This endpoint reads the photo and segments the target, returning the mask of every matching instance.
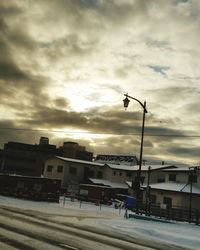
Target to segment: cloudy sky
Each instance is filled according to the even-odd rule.
[[[142,107],[136,102],[132,100],[127,110],[123,109],[124,92],[144,102],[146,99],[148,112],[146,116],[144,147],[144,159],[151,160],[175,161],[193,164],[200,163],[200,65],[199,61],[200,53],[200,0],[59,0],[2,0],[0,4],[0,138],[1,149],[7,141],[18,141],[26,143],[38,143],[40,136],[48,136],[51,143],[60,146],[65,141],[76,141],[95,153],[135,155],[139,156],[142,115]]]

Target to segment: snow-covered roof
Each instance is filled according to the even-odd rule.
[[[173,172],[171,171],[176,172],[186,172],[191,171],[191,169],[195,168],[192,166],[180,166],[180,167],[169,169],[162,170],[168,172]],[[199,168],[198,166],[197,168]]]
[[[129,186],[127,187],[132,187],[132,182],[128,181],[126,181],[126,184]]]
[[[139,165],[130,166],[124,165],[107,164],[105,164],[108,166],[113,169],[121,170],[134,171],[138,171],[139,169]],[[151,165],[150,168],[151,166],[151,171],[154,170],[163,169],[172,167],[176,167],[175,166],[169,165]],[[148,171],[149,165],[142,165],[141,167],[141,171]]]
[[[112,182],[108,180],[102,179],[89,178],[89,180],[93,182],[95,184],[99,184],[97,185],[103,184],[101,185],[109,186],[113,188],[120,188],[127,189],[127,185],[124,183]]]
[[[158,183],[150,184],[150,186],[152,189],[156,189],[170,191],[181,192],[186,193],[190,193],[190,184],[185,183],[169,182],[161,182],[163,183]],[[195,185],[194,183],[192,186],[192,193],[195,194],[200,194],[200,188],[196,186]],[[146,185],[141,186],[144,187],[146,187]]]
[[[80,160],[78,159],[68,158],[57,156],[54,157],[64,161],[69,162],[80,163],[89,165],[102,166],[102,167],[106,164],[92,162],[90,161]]]

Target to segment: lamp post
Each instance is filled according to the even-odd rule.
[[[199,170],[199,167],[189,167],[189,172],[188,181],[190,185],[189,201],[189,216],[188,220],[190,224],[191,223],[192,215],[192,191],[194,179],[194,175],[192,175],[197,173],[197,170]]]
[[[137,172],[136,181],[135,179],[136,189],[136,196],[137,202],[136,209],[136,213],[138,213],[139,207],[139,202],[141,201],[140,188],[141,176],[141,172],[143,152],[143,145],[144,131],[145,119],[145,115],[147,112],[146,105],[146,101],[143,103],[137,99],[133,97],[128,95],[129,94],[124,94],[125,98],[126,97],[123,101],[124,103],[124,107],[127,108],[128,106],[130,101],[129,98],[134,100],[138,102],[141,106],[143,109],[143,116],[142,125],[141,136],[140,153],[139,164],[139,168]]]
[[[146,192],[146,215],[149,215],[150,209],[150,196],[151,186],[149,185],[150,183],[151,166],[149,166],[148,169],[147,183]]]

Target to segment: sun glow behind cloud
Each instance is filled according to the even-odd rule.
[[[24,128],[30,127],[30,131],[40,129],[46,133],[62,130],[54,135],[61,139],[78,140],[87,141],[96,145],[96,152],[116,152],[131,153],[138,149],[139,141],[127,141],[114,135],[132,133],[134,125],[140,134],[142,112],[141,107],[137,103],[131,102],[128,111],[133,112],[129,115],[124,110],[122,104],[126,92],[142,101],[146,100],[148,112],[146,118],[145,129],[155,134],[166,133],[198,134],[200,130],[199,115],[200,103],[199,74],[200,70],[199,57],[200,53],[199,42],[200,38],[199,27],[200,0],[182,1],[113,0],[101,1],[46,0],[40,1],[30,0],[28,1],[0,1],[1,27],[0,47],[1,51],[0,68],[1,126]],[[200,143],[194,138],[189,139],[180,138],[172,141],[171,138],[161,138],[153,137],[144,139],[150,146],[144,143],[144,155],[165,158],[192,158],[199,158],[198,148]],[[2,134],[4,143],[17,138],[10,131]],[[158,147],[154,151],[154,146],[159,141]],[[130,150],[130,145],[135,145],[134,150]],[[97,130],[101,134],[94,134]]]
[[[93,133],[89,131],[85,130],[71,129],[63,129],[65,130],[57,131],[58,132],[54,131],[52,133],[54,137],[54,138],[61,139],[64,141],[67,139],[65,138],[70,138],[70,140],[79,141],[86,141],[90,146],[94,147],[98,145],[97,141],[100,140],[100,141],[104,139],[108,139],[108,135],[104,134]]]

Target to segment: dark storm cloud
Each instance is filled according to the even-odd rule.
[[[74,112],[70,112],[53,108],[44,107],[44,106],[39,109],[40,110],[34,111],[31,113],[32,119],[21,119],[20,122],[25,125],[24,126],[28,125],[35,126],[39,126],[45,128],[51,128],[53,127],[59,129],[59,128],[74,127],[84,127],[87,121],[87,120],[83,114]]]
[[[23,62],[22,64],[18,57],[20,55],[31,58],[35,51],[36,45],[35,41],[28,35],[28,31],[25,22],[22,27],[18,23],[10,25],[10,20],[15,17],[19,17],[23,12],[18,6],[0,3],[0,11],[1,15],[0,24],[1,28],[0,33],[1,33],[0,40],[0,86],[1,90],[0,95],[4,104],[10,105],[10,101],[13,104],[15,101],[18,105],[20,100],[16,100],[15,97],[19,96],[21,92],[26,92],[26,95],[30,95],[29,99],[37,94],[38,94],[38,99],[40,99],[40,93],[42,89],[45,85],[46,81],[43,76],[37,75],[37,76],[32,74],[31,69],[25,69]]]
[[[0,15],[7,16],[19,15],[19,14],[23,13],[21,8],[16,5],[16,2],[15,4],[13,0],[11,4],[11,1],[9,4],[9,1],[1,1],[0,8]]]
[[[38,127],[46,129],[53,128],[57,129],[70,127],[76,129],[83,129],[88,130],[92,133],[97,133],[119,135],[131,135],[140,136],[141,132],[141,127],[142,117],[140,112],[131,112],[107,110],[101,113],[98,109],[80,113],[76,112],[67,111],[68,107],[66,102],[62,99],[53,102],[58,106],[50,108],[49,106],[41,105],[27,115],[28,119],[24,116],[24,112],[18,114],[18,118],[17,122],[25,127],[30,126],[33,128]],[[149,136],[156,141],[163,137],[165,141],[172,141],[174,136],[180,137],[184,136],[184,132],[175,129],[149,125],[154,123],[155,118],[151,115],[148,120],[148,122],[145,127],[145,134],[147,137]],[[63,109],[63,104],[66,105],[66,110]]]
[[[17,127],[14,120],[3,120],[5,121],[0,121],[0,148],[3,148],[4,143],[6,143],[9,141],[27,142],[27,137],[28,139],[28,141],[34,143],[36,142],[36,138],[40,138],[40,133],[32,131],[26,131],[22,129],[21,130],[19,126],[18,129]],[[38,143],[39,139],[37,141]],[[14,128],[15,128],[17,129],[13,129]]]
[[[195,146],[191,147],[191,146],[189,147],[177,145],[179,146],[175,147],[177,146],[172,146],[166,150],[169,152],[169,153],[178,155],[179,156],[188,157],[192,157],[190,156],[194,157],[194,161],[195,159],[199,159],[199,154],[200,152],[199,147],[193,147]]]
[[[27,76],[26,75],[23,71],[19,69],[17,65],[16,65],[12,62],[4,62],[6,61],[2,62],[0,60],[0,80],[4,79],[5,80],[17,80],[15,81],[22,80],[26,80]]]
[[[66,99],[67,98],[63,98],[59,97],[61,98],[57,98],[54,100],[56,107],[63,108],[64,107],[65,109],[68,105],[68,103]]]

